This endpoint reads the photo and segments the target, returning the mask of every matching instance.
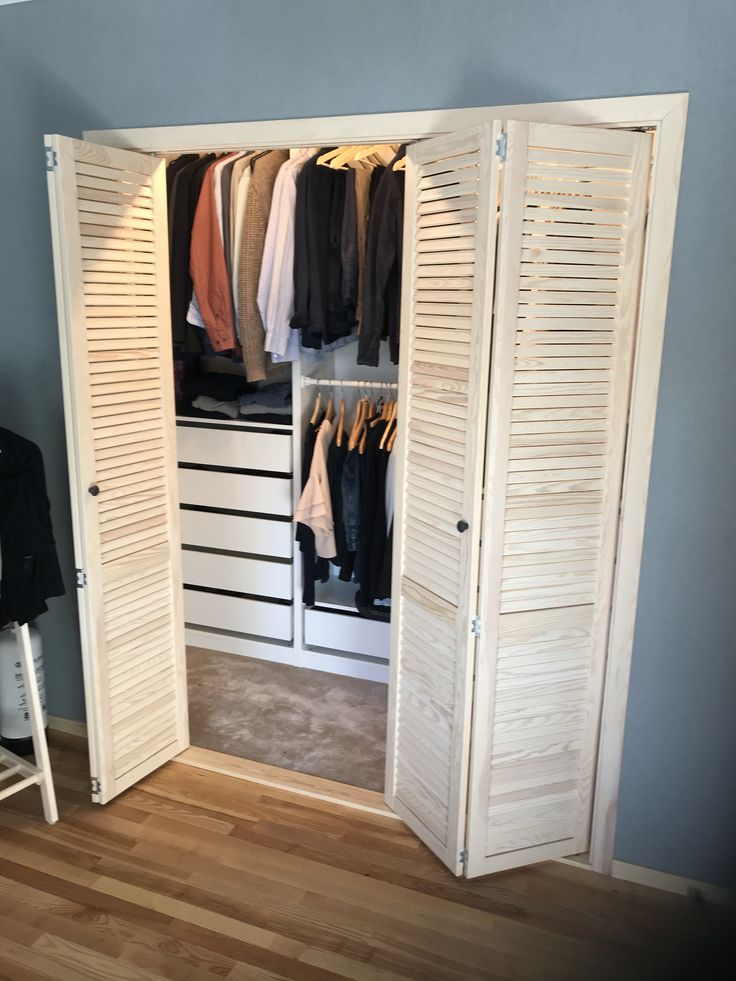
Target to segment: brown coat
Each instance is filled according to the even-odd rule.
[[[231,284],[228,274],[216,210],[214,186],[214,164],[207,170],[199,197],[192,227],[190,253],[190,272],[200,310],[212,348],[217,352],[234,348],[237,344],[234,322],[234,315]]]
[[[290,158],[287,150],[272,150],[255,160],[252,166],[252,174],[248,190],[240,257],[239,294],[238,301],[240,337],[247,380],[251,382],[265,379],[267,375],[268,360],[264,349],[265,333],[257,303],[258,287],[269,215],[275,180],[279,169]]]

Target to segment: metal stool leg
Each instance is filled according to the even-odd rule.
[[[44,815],[47,823],[52,824],[58,821],[58,812],[46,737],[43,724],[43,712],[38,690],[35,668],[33,661],[30,633],[27,624],[19,625],[14,623],[13,630],[20,650],[22,671],[32,731],[32,737],[36,766],[40,772],[40,785]]]

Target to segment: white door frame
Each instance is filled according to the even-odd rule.
[[[336,145],[343,143],[407,142],[439,135],[490,120],[506,118],[549,123],[649,128],[654,134],[650,202],[648,216],[619,533],[589,855],[590,865],[596,871],[611,873],[626,712],[653,439],[688,97],[686,93],[670,94],[532,104],[365,115],[85,131],[84,139],[103,144],[158,154],[205,150]]]

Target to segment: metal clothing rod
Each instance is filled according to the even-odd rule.
[[[302,376],[301,381],[302,387],[334,387],[347,388],[370,389],[398,390],[398,383],[394,382],[380,381],[365,381],[317,378]]]

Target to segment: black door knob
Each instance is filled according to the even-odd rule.
[[[457,527],[458,531],[462,533],[466,531],[470,527],[467,521],[461,519],[457,523]]]
[[[88,489],[89,494],[94,497],[98,496],[100,492],[99,486],[93,483]]]

